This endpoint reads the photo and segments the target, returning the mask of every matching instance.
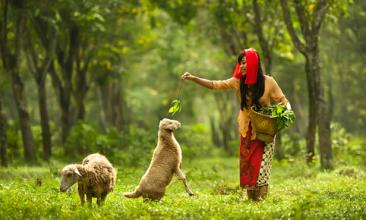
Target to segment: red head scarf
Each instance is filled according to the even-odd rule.
[[[255,84],[257,80],[258,69],[259,61],[257,53],[255,49],[251,48],[241,51],[240,55],[245,53],[246,61],[246,77],[245,84]],[[235,68],[233,73],[233,77],[240,79],[242,77],[242,73],[240,69],[240,63],[238,63]]]

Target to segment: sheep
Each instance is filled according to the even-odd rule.
[[[159,201],[164,196],[166,187],[171,181],[173,174],[177,175],[178,179],[183,181],[186,191],[190,196],[194,196],[187,183],[186,178],[181,169],[182,155],[181,147],[173,135],[173,131],[181,127],[180,122],[164,118],[159,122],[158,142],[153,154],[153,156],[149,167],[141,179],[138,186],[135,188],[134,192],[127,192],[123,195],[128,198],[137,198],[142,196],[144,200]]]
[[[108,193],[113,191],[115,185],[117,172],[116,171],[106,157],[98,153],[94,153],[96,154],[91,154],[84,158],[82,164],[72,164],[65,166],[62,170],[61,175],[62,177],[60,185],[60,191],[64,192],[77,182],[78,182],[78,191],[82,207],[85,202],[85,194],[90,207],[91,207],[92,203],[92,197],[96,197],[98,206],[102,205],[104,202]]]

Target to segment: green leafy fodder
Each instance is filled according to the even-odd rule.
[[[176,112],[180,112],[181,110],[181,101],[176,99],[177,100],[173,100],[169,109],[168,108],[168,113],[169,113],[173,116]]]
[[[254,111],[266,115],[273,117],[271,118],[276,118],[277,130],[279,131],[290,126],[294,121],[295,120],[295,116],[294,112],[290,109],[287,109],[286,105],[281,104],[278,104],[269,106],[261,107],[254,107]]]

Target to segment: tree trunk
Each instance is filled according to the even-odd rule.
[[[322,76],[320,71],[319,56],[319,51],[316,43],[311,55],[312,63],[313,78],[316,90],[316,103],[318,107],[318,116],[317,120],[318,128],[320,159],[322,169],[333,169],[333,160],[331,144],[331,135],[330,126],[331,116],[328,107],[328,100],[325,95],[325,91],[324,84],[322,80]],[[315,38],[314,41],[318,41]]]
[[[271,55],[268,42],[265,38],[263,33],[261,17],[260,9],[258,5],[257,0],[253,0],[254,21],[254,23],[253,27],[259,41],[263,55],[264,59],[265,71],[266,74],[271,75],[271,64],[272,62]]]
[[[216,121],[214,118],[215,117],[210,117],[211,136],[211,139],[215,146],[218,147],[222,146],[222,144],[219,137],[219,133],[217,128]]]
[[[237,99],[233,95],[231,91],[221,91],[216,93],[215,92],[215,97],[217,105],[218,105],[219,113],[219,126],[218,126],[221,133],[221,138],[220,142],[222,143],[222,146],[226,152],[230,152],[230,149],[229,142],[234,139],[237,140],[237,125],[235,124],[236,120],[235,121],[236,114],[233,114],[234,112],[239,111],[239,106],[235,103],[237,103]]]
[[[110,82],[104,85],[99,85],[100,96],[102,103],[101,101],[103,112],[103,117],[102,121],[103,121],[106,127],[112,126],[116,128],[121,131],[126,128],[127,123],[126,116],[126,107],[124,101],[124,97],[122,89],[120,85],[121,82],[119,80],[116,82]]]
[[[8,5],[8,1],[6,1],[3,10],[3,16],[1,24],[1,37],[0,48],[1,48],[3,64],[4,68],[11,76],[13,94],[19,119],[21,130],[24,149],[24,154],[26,162],[34,162],[36,159],[35,149],[32,134],[30,123],[30,120],[26,105],[26,99],[24,95],[24,86],[19,74],[20,66],[20,57],[22,44],[22,40],[24,37],[24,23],[25,19],[24,14],[25,13],[20,10],[23,6],[23,2],[19,2],[18,8],[15,8],[15,34],[14,45],[15,49],[13,53],[9,46],[7,33],[8,29],[7,22]]]
[[[77,112],[77,119],[83,121],[85,117],[85,111],[84,98],[79,97],[74,100],[76,100]]]
[[[332,154],[330,128],[330,124],[331,118],[329,113],[327,100],[325,96],[324,87],[321,74],[319,62],[319,32],[327,12],[330,6],[329,1],[321,0],[317,1],[314,10],[310,16],[312,16],[312,20],[308,19],[305,4],[304,6],[300,0],[294,0],[294,7],[295,7],[302,34],[305,41],[305,45],[297,35],[293,25],[289,8],[286,0],[280,0],[284,18],[287,29],[296,48],[305,56],[306,62],[305,68],[306,70],[309,96],[309,121],[307,139],[307,163],[312,161],[314,154],[315,134],[317,125],[319,128],[319,138],[321,165],[322,169],[328,169],[332,168]]]
[[[61,139],[62,143],[65,143],[69,133],[72,126],[71,105],[71,86],[69,81],[68,80],[69,77],[65,77],[65,81],[64,84],[66,85],[62,85],[61,81],[56,72],[55,68],[53,64],[51,64],[50,69],[50,74],[52,79],[52,83],[58,97],[57,99],[61,110]]]
[[[61,117],[62,139],[62,143],[65,143],[70,131],[73,124],[73,120],[71,108],[71,97],[73,90],[72,82],[73,78],[74,67],[75,61],[75,57],[77,53],[77,49],[79,37],[79,28],[75,25],[70,25],[67,30],[68,38],[68,44],[62,46],[58,45],[56,52],[57,56],[57,60],[60,68],[60,72],[62,77],[62,82],[56,72],[54,65],[50,65],[50,71],[53,83],[58,95],[58,99],[61,110]]]
[[[6,167],[8,166],[7,147],[7,143],[6,128],[6,120],[5,115],[2,114],[2,101],[0,97],[0,153],[1,159],[0,157],[1,162],[1,166]]]
[[[317,39],[314,39],[312,45],[314,45],[310,51],[307,60],[307,67],[306,69],[310,77],[308,77],[309,85],[312,87],[310,91],[309,114],[309,129],[311,129],[308,134],[307,153],[309,161],[307,162],[311,162],[310,156],[315,154],[314,153],[315,136],[316,130],[316,126],[318,126],[319,149],[320,151],[320,160],[322,169],[333,169],[332,155],[330,123],[331,117],[328,107],[328,102],[325,93],[324,83],[322,82],[322,78],[320,70],[319,57],[319,52],[317,44]],[[312,117],[312,115],[317,115],[317,117]]]
[[[17,70],[13,69],[11,72],[12,78],[12,85],[14,97],[15,102],[18,114],[20,125],[22,135],[22,139],[24,147],[24,155],[27,163],[28,162],[34,162],[36,159],[35,148],[31,129],[30,120],[29,114],[26,108],[26,100],[24,94],[24,90],[23,83]]]
[[[85,63],[83,67],[81,67],[81,58],[78,56],[76,56],[76,86],[75,90],[73,94],[76,102],[77,110],[77,119],[83,121],[85,117],[85,106],[84,102],[87,92],[89,88],[87,82],[86,74],[88,69],[88,66],[90,59],[85,60],[84,63]],[[79,46],[78,49],[80,49]]]
[[[39,107],[41,123],[42,132],[43,152],[43,156],[45,160],[49,160],[52,154],[51,147],[52,145],[50,128],[49,127],[49,120],[47,106],[47,102],[46,93],[47,95],[45,84],[45,80],[41,80],[41,81],[38,85],[38,95]]]
[[[283,158],[284,160],[284,154],[282,146],[281,148],[282,142],[281,133],[278,133],[275,138],[275,156],[274,154],[275,159],[279,160],[280,162]]]
[[[310,59],[307,55],[306,58],[305,69],[307,76],[308,95],[309,101],[308,112],[308,127],[306,137],[306,161],[309,165],[314,159],[315,153],[315,144],[317,121],[317,116],[318,112],[316,100],[316,87],[314,84],[314,75],[312,66],[313,67],[314,66],[313,59]]]
[[[62,138],[62,143],[65,143],[71,129],[71,120],[70,101],[70,96],[68,96],[61,100],[60,99],[61,115],[61,120]]]

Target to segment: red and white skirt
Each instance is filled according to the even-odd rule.
[[[244,139],[241,135],[240,156],[240,186],[244,188],[251,189],[260,186],[268,185],[269,180],[271,171],[273,155],[274,155],[274,143],[264,144],[266,143],[257,139],[251,141],[252,129],[251,124],[249,124],[249,128]]]

